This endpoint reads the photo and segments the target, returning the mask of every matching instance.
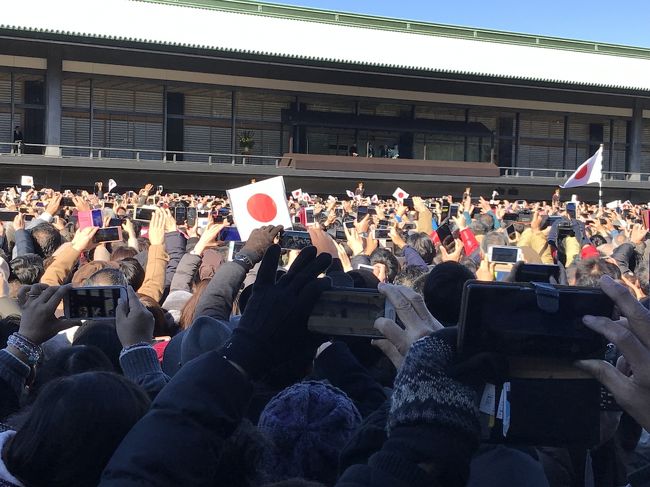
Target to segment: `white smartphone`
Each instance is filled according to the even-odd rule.
[[[244,246],[246,242],[238,241],[230,241],[229,243],[229,247],[227,260],[232,261],[234,257]]]
[[[523,254],[521,248],[512,246],[493,246],[488,249],[488,258],[489,262],[512,264],[523,260]]]

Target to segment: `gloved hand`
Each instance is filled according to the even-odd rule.
[[[259,379],[264,373],[307,352],[312,359],[318,344],[313,341],[312,336],[307,329],[307,321],[315,303],[322,291],[331,287],[330,279],[316,279],[331,264],[331,256],[327,254],[316,255],[316,247],[309,247],[303,250],[296,259],[290,269],[276,284],[275,279],[281,248],[277,245],[272,245],[267,251],[260,266],[252,294],[239,323],[222,352],[226,358],[240,367],[253,379]]]
[[[269,225],[253,230],[246,243],[239,253],[246,255],[254,265],[261,261],[265,253],[274,242],[275,237],[282,231],[283,227]]]
[[[475,403],[475,392],[473,388],[452,378],[447,372],[456,357],[456,331],[452,329],[442,329],[415,342],[409,351],[395,381],[387,427],[389,437],[384,449],[394,451],[414,463],[427,466],[444,485],[464,485],[469,473],[469,462],[479,443],[480,428]]]

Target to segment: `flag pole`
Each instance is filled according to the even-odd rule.
[[[599,209],[602,209],[602,177],[603,179],[602,167],[599,182]],[[601,158],[602,156],[602,152],[604,148],[604,144],[600,144]]]

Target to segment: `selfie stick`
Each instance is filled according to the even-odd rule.
[[[602,209],[602,180],[603,176],[602,169],[602,164],[601,166],[601,170],[599,182],[598,181],[599,187],[599,209]],[[600,144],[600,149],[602,152],[604,145],[604,144]]]

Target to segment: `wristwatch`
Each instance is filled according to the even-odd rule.
[[[248,271],[250,271],[254,266],[255,265],[249,257],[245,254],[241,253],[238,253],[233,256],[233,262],[236,262],[241,265]]]

